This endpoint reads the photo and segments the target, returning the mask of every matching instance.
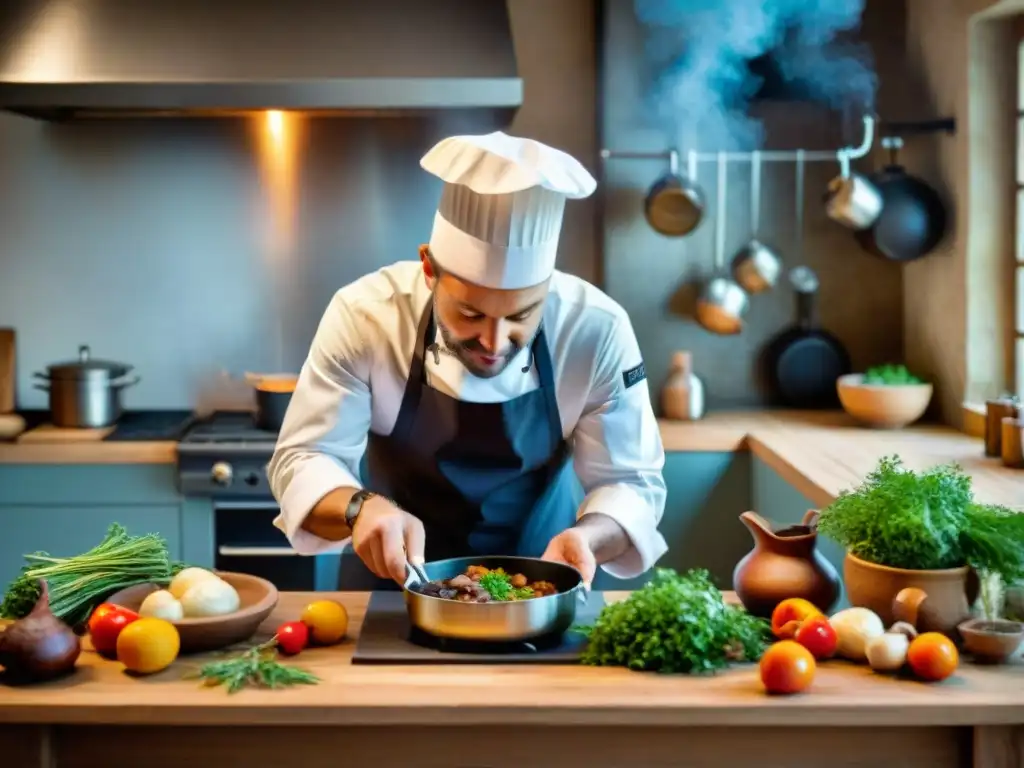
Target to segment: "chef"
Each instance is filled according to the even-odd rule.
[[[575,566],[589,584],[599,566],[616,578],[642,575],[667,549],[658,527],[665,506],[664,453],[635,334],[625,310],[591,283],[554,269],[566,200],[589,197],[597,183],[581,164],[568,154],[533,140],[495,133],[444,138],[421,159],[421,167],[444,182],[428,244],[421,246],[418,261],[400,261],[358,279],[335,293],[321,320],[285,418],[267,474],[281,511],[275,522],[300,554],[336,552],[350,544],[357,557],[342,556],[340,589],[393,589],[406,580],[407,558],[421,562],[461,556],[505,554],[538,557]]]

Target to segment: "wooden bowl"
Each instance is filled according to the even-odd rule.
[[[836,383],[838,395],[843,408],[852,417],[863,424],[875,428],[894,429],[904,427],[915,422],[923,416],[933,396],[933,385],[929,383],[892,385],[863,384],[863,374],[848,374],[838,378]]]
[[[250,639],[276,606],[279,597],[277,588],[267,580],[243,573],[214,571],[218,576],[235,588],[240,598],[240,610],[226,615],[213,617],[189,618],[171,622],[179,631],[182,654],[216,650]],[[133,586],[117,592],[106,601],[137,612],[148,595],[163,588],[150,582]]]
[[[1018,650],[1024,638],[1024,624],[1016,621],[971,619],[960,624],[958,628],[962,637],[965,651],[972,655],[977,663],[998,664],[1006,663]]]

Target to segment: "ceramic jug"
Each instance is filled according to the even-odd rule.
[[[737,564],[733,574],[733,587],[746,610],[753,615],[769,618],[778,603],[788,598],[804,598],[827,614],[840,596],[840,578],[837,571],[817,549],[817,510],[808,510],[800,524],[777,529],[766,519],[751,510],[739,516],[754,538],[754,548]]]

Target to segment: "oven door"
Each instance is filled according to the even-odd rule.
[[[309,556],[300,555],[291,547],[284,533],[272,524],[280,509],[275,501],[239,500],[235,501],[217,501],[214,505],[215,529],[215,567],[219,570],[245,573],[266,579],[283,591],[337,591],[340,556],[336,554]]]

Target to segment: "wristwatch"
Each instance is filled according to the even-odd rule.
[[[345,514],[345,522],[351,531],[358,517],[365,502],[371,498],[379,494],[363,489],[356,492],[352,495],[349,503],[347,506]]]

